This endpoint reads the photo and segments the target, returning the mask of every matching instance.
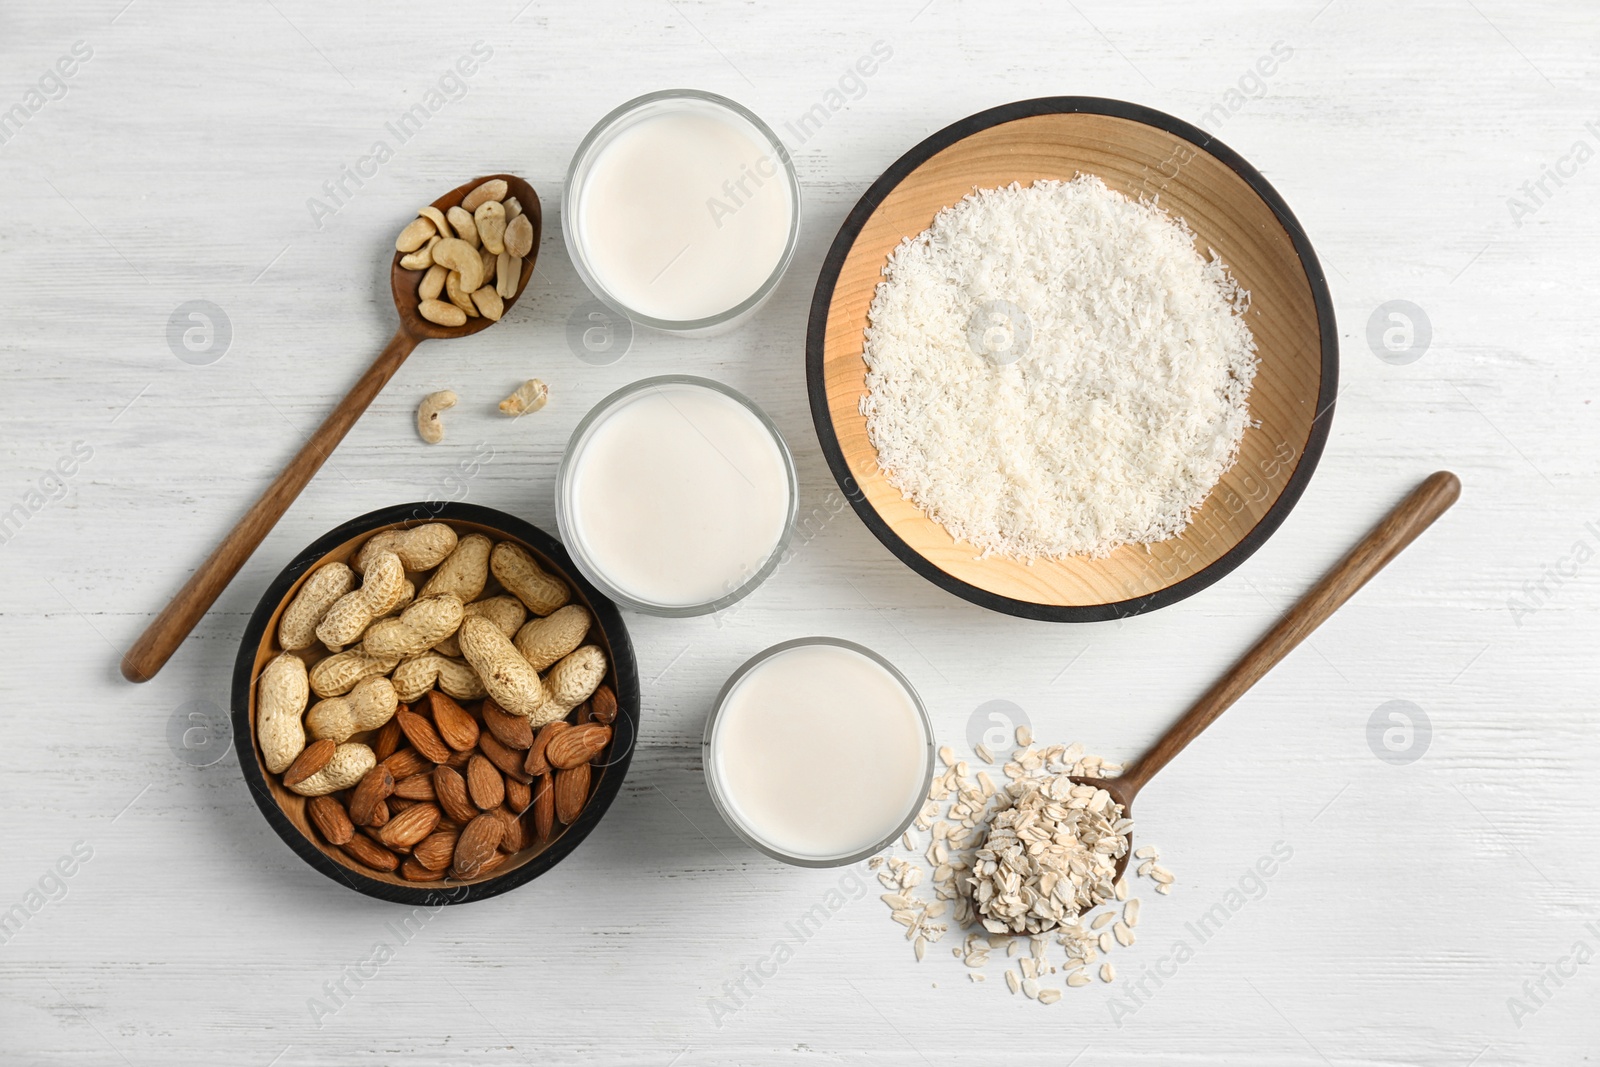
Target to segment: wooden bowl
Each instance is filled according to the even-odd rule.
[[[1303,231],[1282,198],[1254,168],[1204,131],[1150,108],[1099,98],[1057,97],[1016,102],[980,113],[940,130],[904,155],[873,184],[847,217],[825,260],[812,303],[807,340],[808,389],[819,442],[840,486],[868,527],[901,561],[942,588],[990,609],[1042,621],[1100,621],[1145,612],[1190,596],[1236,568],[1280,525],[1305,488],[1328,436],[1337,382],[1337,336],[1331,301],[1320,265]],[[1164,210],[1187,221],[1202,255],[1213,248],[1252,299],[1247,319],[1258,346],[1259,367],[1248,402],[1254,425],[1245,433],[1237,460],[1179,536],[1148,546],[1124,546],[1105,558],[1072,557],[1028,563],[1002,558],[977,559],[978,549],[954,539],[891,485],[878,465],[858,403],[866,391],[863,335],[872,298],[889,254],[901,240],[929,228],[936,213],[974,190],[1044,179],[1070,180],[1079,173],[1098,175],[1111,188],[1133,198],[1157,197]]]
[[[562,544],[532,525],[503,512],[477,505],[433,502],[396,505],[368,513],[331,530],[295,557],[265,591],[244,633],[233,676],[232,725],[241,768],[262,814],[293,851],[319,872],[359,892],[388,901],[431,906],[485,899],[521,886],[560,862],[594,829],[622,787],[638,732],[640,690],[633,648],[618,609],[575,570]],[[267,773],[256,730],[256,678],[278,651],[276,637],[280,615],[309,573],[326,562],[349,560],[368,537],[379,530],[410,527],[426,522],[445,522],[462,534],[481,533],[496,541],[509,540],[528,550],[546,570],[563,578],[595,621],[587,640],[600,645],[610,662],[607,680],[619,700],[609,761],[596,770],[589,800],[575,823],[558,830],[544,846],[530,846],[490,873],[476,879],[415,883],[361,866],[337,848],[327,845],[311,826],[306,813],[307,798],[282,787],[279,776]],[[492,577],[485,596],[500,591]]]

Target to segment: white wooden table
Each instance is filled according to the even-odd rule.
[[[23,909],[0,937],[0,1061],[9,1064],[424,1064],[1074,1063],[1548,1065],[1590,1062],[1600,1042],[1600,963],[1600,884],[1594,846],[1600,487],[1594,294],[1600,287],[1600,117],[1594,61],[1600,16],[1581,2],[1107,4],[610,2],[393,5],[380,15],[299,0],[213,5],[112,1],[9,7],[0,20],[0,109],[16,104],[0,146],[0,339],[5,429],[0,598],[0,909]],[[806,405],[801,347],[811,288],[830,237],[867,184],[902,151],[949,121],[1008,100],[1067,92],[1132,99],[1209,126],[1264,171],[1299,215],[1328,268],[1341,327],[1343,392],[1322,466],[1291,519],[1247,565],[1194,599],[1120,624],[1057,627],[994,615],[941,592],[900,566],[845,508],[730,619],[630,620],[646,688],[643,741],[623,793],[596,835],[547,877],[494,901],[422,915],[404,942],[393,932],[407,911],[341,890],[296,859],[261,819],[231,755],[211,764],[169,743],[169,726],[196,706],[225,707],[237,638],[264,585],[299,547],[350,516],[401,500],[453,494],[552,526],[553,469],[575,420],[607,391],[645,374],[687,370],[724,379],[769,409],[796,450],[808,509],[836,500]],[[840,873],[788,870],[737,843],[705,796],[697,747],[709,698],[738,662],[778,639],[824,632],[872,644],[910,675],[951,743],[985,701],[1012,701],[1047,740],[1080,739],[1111,758],[1135,754],[1395,499],[1440,466],[1465,482],[1459,506],[1176,762],[1141,802],[1141,825],[1180,879],[1171,898],[1147,896],[1139,944],[1116,955],[1122,976],[1045,1008],[1006,993],[997,962],[978,987],[942,946],[919,966],[874,895],[848,902],[802,945],[787,926],[840,883]],[[641,336],[620,363],[595,367],[568,350],[565,321],[585,300],[555,223],[567,158],[589,125],[624,98],[681,84],[740,98],[790,139],[806,189],[804,242],[778,296],[743,330],[708,342]],[[524,173],[543,196],[548,224],[535,284],[502,327],[417,352],[159,678],[136,688],[116,676],[120,654],[392,332],[385,247],[412,209],[473,173]],[[1411,300],[1431,322],[1431,345],[1410,364],[1381,360],[1366,340],[1369,317],[1389,300]],[[1280,842],[1293,856],[1203,944],[1188,930]],[[196,352],[169,343],[168,317],[195,299],[221,308],[232,335]],[[792,128],[880,40],[892,53],[845,106],[797,135]],[[421,447],[410,422],[419,395],[447,385],[463,395],[443,447]],[[794,955],[721,1020],[714,1001],[786,938]],[[530,375],[551,383],[546,411],[510,424],[492,403]],[[1422,710],[1432,729],[1392,734],[1369,743],[1369,721],[1397,699]],[[396,950],[328,1014],[311,1006],[384,941]],[[385,126],[442,81],[447,101],[403,144]],[[1130,1011],[1130,984],[1183,940],[1191,957]],[[324,190],[382,140],[393,155],[335,201]],[[444,77],[480,39],[493,50],[469,79]],[[483,446],[494,456],[462,486],[451,473]],[[1291,52],[1266,78],[1252,72],[1277,44]]]

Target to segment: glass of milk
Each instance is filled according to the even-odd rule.
[[[659,91],[628,101],[603,118],[581,142],[570,164],[562,210],[563,237],[576,270],[596,296],[637,323],[677,334],[704,335],[727,329],[749,317],[774,291],[793,255],[799,232],[800,188],[790,155],[778,136],[754,113],[723,96],[688,89]]]
[[[805,867],[833,867],[857,862],[886,848],[910,825],[925,801],[934,770],[935,746],[927,713],[910,682],[889,662],[863,646],[834,638],[814,637],[783,642],[759,653],[736,671],[720,692],[704,731],[703,761],[709,792],[728,825],[750,845],[782,861]]]
[[[644,379],[618,390],[595,406],[576,427],[556,475],[556,516],[563,540],[578,569],[614,601],[645,613],[673,617],[700,615],[723,609],[748,594],[777,567],[792,529],[798,505],[798,484],[792,457],[776,426],[754,402],[719,382],[691,376],[668,375]]]

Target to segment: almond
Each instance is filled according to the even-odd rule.
[[[530,786],[515,779],[505,779],[506,806],[513,814],[520,815],[528,809],[532,802],[532,792]]]
[[[436,798],[431,774],[425,772],[397,781],[392,796],[404,799],[418,801],[431,801]]]
[[[454,699],[436,689],[427,694],[433,717],[433,723],[444,742],[451,748],[459,752],[472,749],[477,743],[480,731],[478,724]]]
[[[444,765],[463,772],[473,755],[477,754],[479,748],[477,748],[454,752]]]
[[[387,824],[392,814],[388,801],[379,799],[371,815],[365,823],[361,824],[365,829],[376,830]]]
[[[431,723],[420,715],[405,709],[396,711],[395,719],[399,721],[401,731],[420,755],[435,764],[442,764],[451,757],[452,749],[447,747]]]
[[[378,805],[394,791],[395,780],[387,764],[379,764],[366,774],[355,787],[350,798],[349,817],[357,825],[369,825]]]
[[[311,798],[307,806],[307,812],[310,819],[324,838],[330,845],[341,846],[348,843],[354,835],[354,828],[343,806],[329,794]]]
[[[375,755],[379,762],[385,761],[397,751],[401,736],[398,722],[391,717],[375,734],[372,747]]]
[[[589,703],[594,721],[610,726],[614,721],[618,712],[618,706],[615,694],[608,685],[600,685],[592,695]]]
[[[338,747],[338,743],[330,738],[325,738],[313,742],[304,749],[283,772],[283,784],[288,788],[299,784],[318,772],[332,759]]]
[[[503,774],[525,782],[531,782],[532,778],[523,768],[524,759],[523,754],[502,744],[490,733],[482,733],[479,739],[479,749]]]
[[[504,711],[489,697],[483,701],[481,710],[485,724],[498,741],[507,747],[518,750],[526,750],[531,746],[533,739],[533,730],[528,719]]]
[[[559,770],[569,769],[588,762],[603,751],[610,741],[612,734],[611,728],[597,723],[588,723],[562,731],[555,735],[545,748],[544,755],[550,765]]]
[[[577,707],[572,719],[573,724],[580,726],[590,723],[593,720],[591,703],[586,700]]]
[[[450,865],[458,836],[458,832],[437,830],[414,846],[412,859],[431,870],[443,871]]]
[[[529,749],[523,765],[526,772],[531,775],[543,775],[551,773],[552,768],[546,757],[546,748],[557,734],[570,729],[570,724],[559,720],[542,726]]]
[[[555,816],[554,791],[551,775],[547,774],[540,777],[534,789],[533,814],[533,824],[536,835],[541,841],[548,841],[553,834]]]
[[[400,873],[405,880],[413,882],[429,882],[443,879],[446,875],[445,870],[433,870],[419,863],[413,858],[408,858],[400,867]]]
[[[500,867],[510,857],[506,852],[495,851],[485,862],[472,873],[466,873],[457,868],[452,868],[450,872],[451,876],[460,880],[468,880],[485,877]]]
[[[358,862],[368,867],[379,871],[388,872],[394,871],[399,865],[399,859],[391,852],[365,836],[359,834],[353,836],[350,842],[342,847],[345,853]]]
[[[469,798],[469,794],[466,783],[459,772],[447,766],[439,766],[433,772],[433,784],[437,800],[448,817],[464,825],[477,816],[478,811]]]
[[[396,752],[383,761],[383,765],[387,767],[391,775],[398,780],[432,769],[432,763],[419,755],[415,749],[407,747]]]
[[[585,761],[573,767],[556,771],[553,791],[556,817],[565,825],[571,825],[580,814],[588,797],[591,775],[589,764]]]
[[[486,811],[500,807],[505,798],[504,780],[489,759],[481,755],[474,755],[468,765],[466,779],[469,795],[477,808]]]
[[[440,816],[440,809],[433,804],[418,804],[393,817],[381,830],[379,836],[380,842],[391,849],[409,849],[433,832]]]
[[[493,812],[500,818],[505,828],[500,848],[513,854],[527,847],[527,831],[523,822],[517,815],[502,807]]]
[[[483,813],[471,820],[461,832],[457,841],[453,858],[453,868],[462,877],[476,877],[495,853],[504,835],[504,825],[497,815],[490,813]]]

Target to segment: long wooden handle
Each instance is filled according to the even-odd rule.
[[[270,486],[201,565],[124,656],[120,667],[124,677],[133,682],[147,681],[160,670],[328,458],[353,425],[419,342],[402,327],[336,408],[329,415]]]
[[[1121,776],[1124,794],[1130,799],[1164,766],[1436,520],[1460,497],[1460,481],[1452,472],[1440,471],[1427,478],[1384,518],[1271,628],[1219,681],[1215,683],[1147,753]]]

